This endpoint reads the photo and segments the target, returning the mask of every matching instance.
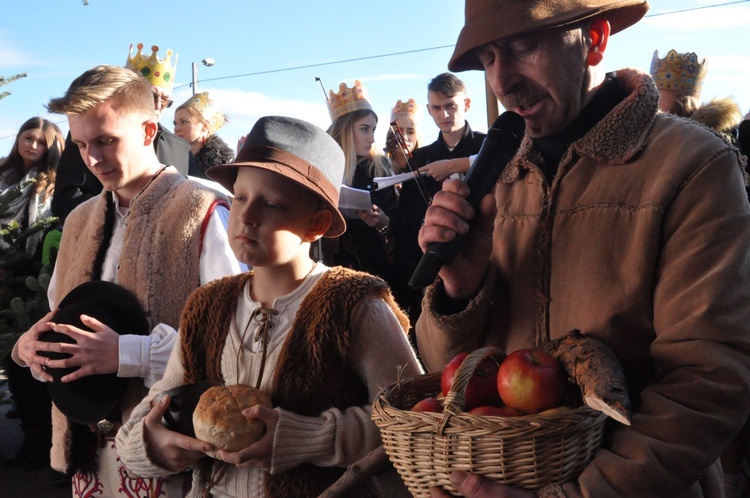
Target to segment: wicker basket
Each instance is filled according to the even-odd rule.
[[[575,409],[545,414],[510,417],[478,416],[462,412],[463,392],[472,372],[483,358],[499,353],[498,348],[482,348],[471,353],[456,371],[451,391],[446,395],[443,413],[413,412],[409,409],[421,399],[440,393],[440,373],[433,373],[400,381],[383,389],[372,404],[372,418],[381,431],[384,447],[391,461],[414,497],[429,497],[429,486],[438,486],[454,494],[458,494],[449,479],[452,470],[461,470],[477,474],[508,485],[532,491],[549,484],[574,481],[599,448],[606,415],[585,406]]]

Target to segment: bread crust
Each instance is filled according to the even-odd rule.
[[[258,440],[265,434],[266,426],[262,421],[255,419],[249,419],[242,414],[242,410],[259,404],[271,408],[270,396],[251,386],[243,384],[236,385],[211,387],[202,394],[193,414],[193,422],[196,438],[211,444],[217,449],[224,449],[228,451],[240,451]]]

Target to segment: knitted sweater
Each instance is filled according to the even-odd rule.
[[[170,166],[161,172],[131,203],[125,231],[117,279],[117,283],[135,294],[146,314],[151,328],[161,322],[176,328],[180,312],[189,294],[200,285],[199,257],[200,227],[207,211],[217,194],[187,180]],[[103,238],[108,191],[78,206],[67,218],[58,256],[57,281],[55,302],[59,302],[74,287],[91,279],[94,273],[94,262]],[[69,470],[72,458],[70,428],[66,417],[53,406],[53,445],[51,456],[53,468],[65,472]],[[133,379],[121,400],[122,418],[126,421],[131,409],[147,394],[141,379]],[[175,264],[175,255],[180,255],[181,264]]]
[[[275,334],[269,339],[266,363],[262,373],[260,368],[262,352],[252,352],[253,329],[243,338],[242,332],[252,312],[259,304],[250,300],[251,276],[225,278],[203,287],[191,297],[181,323],[180,347],[175,347],[163,379],[152,388],[148,398],[181,384],[208,378],[226,382],[254,384],[261,373],[263,378],[260,388],[271,395],[280,416],[274,439],[270,474],[260,469],[239,469],[229,465],[223,479],[210,490],[214,496],[316,496],[339,476],[347,465],[359,459],[380,443],[379,431],[370,419],[370,404],[380,388],[396,380],[397,367],[407,365],[405,376],[416,375],[421,371],[404,332],[408,323],[381,281],[368,275],[339,268],[327,270],[320,264],[318,270],[290,294],[276,300],[273,306],[279,313],[271,324]],[[149,409],[147,398],[136,409],[130,421],[118,433],[117,444],[122,460],[132,474],[144,476],[166,475],[170,472],[149,461],[143,438],[143,420]],[[196,471],[191,496],[199,496],[206,485],[205,477]]]

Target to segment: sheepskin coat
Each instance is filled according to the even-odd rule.
[[[540,153],[531,138],[526,136],[515,158],[507,165],[494,189],[497,207],[490,264],[479,294],[461,312],[441,315],[436,296],[442,287],[439,281],[429,288],[417,328],[418,348],[429,371],[437,371],[459,352],[491,344],[510,352],[566,336],[575,328],[604,342],[614,351],[623,366],[634,406],[632,426],[617,425],[576,482],[563,485],[559,496],[715,497],[722,497],[720,454],[748,419],[750,408],[750,211],[743,184],[743,167],[737,150],[714,132],[690,120],[657,112],[658,92],[649,75],[631,69],[616,72],[615,81],[625,93],[624,99],[565,151],[554,177],[547,181],[541,170]]]

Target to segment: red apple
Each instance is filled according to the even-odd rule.
[[[468,413],[479,416],[486,416],[509,417],[521,416],[523,413],[509,406],[505,405],[500,407],[494,406],[480,406],[473,409],[468,412]]]
[[[411,410],[417,412],[433,412],[442,413],[443,407],[439,400],[433,397],[428,397],[418,402],[413,406]]]
[[[468,411],[479,406],[498,406],[501,404],[496,385],[498,369],[498,362],[493,358],[486,358],[477,367],[469,380],[465,390],[465,402],[464,411]],[[448,393],[452,384],[455,373],[468,354],[466,351],[457,355],[444,367],[441,377],[441,384],[442,392],[444,396]]]
[[[537,413],[560,405],[565,394],[566,384],[566,374],[556,359],[550,355],[538,349],[522,349],[509,354],[501,364],[497,375],[497,389],[502,400],[505,404],[525,413]]]

